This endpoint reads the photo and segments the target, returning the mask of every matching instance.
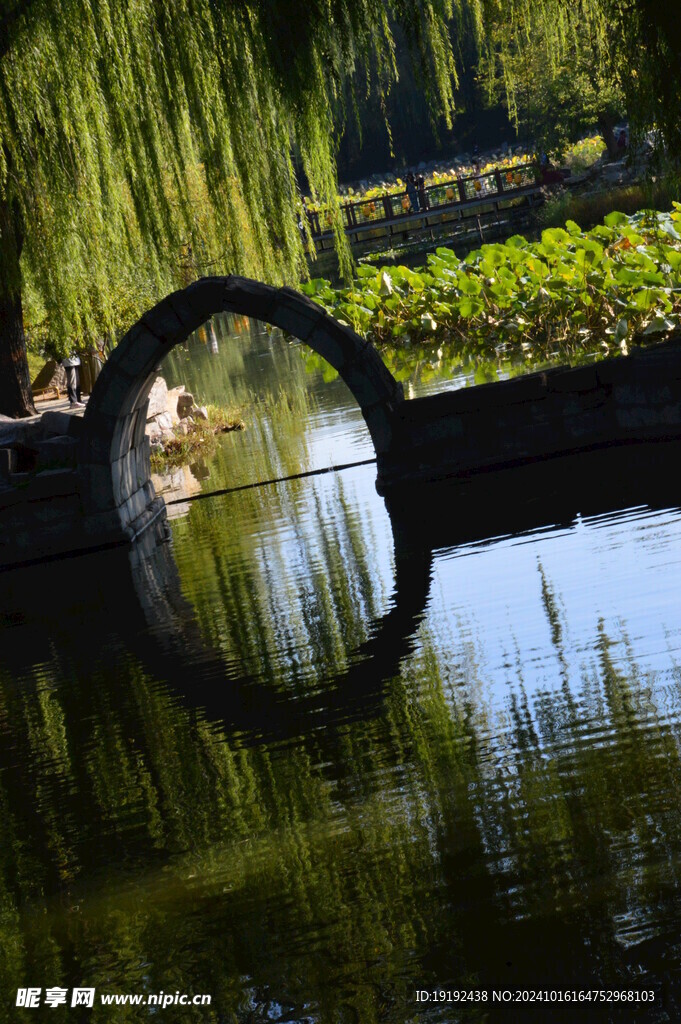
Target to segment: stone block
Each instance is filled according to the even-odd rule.
[[[380,403],[400,404],[402,400],[402,393],[397,383],[385,366],[374,349],[362,352],[351,362],[344,365],[340,370],[340,375],[351,391],[361,409]]]
[[[427,450],[430,445],[436,445],[442,442],[450,443],[455,442],[460,443],[465,436],[464,418],[459,415],[450,417],[433,419],[432,421],[417,421],[406,424],[402,422],[396,441],[397,449],[408,453],[411,449],[422,449]],[[467,442],[467,447],[477,449],[475,440]]]
[[[133,524],[137,518],[143,514],[147,508],[147,498],[144,489],[137,489],[120,507],[122,521],[128,525]]]
[[[394,418],[389,410],[383,405],[379,404],[374,406],[364,413],[364,418],[370,433],[377,456],[389,451],[394,445]]]
[[[157,376],[154,380],[148,395],[148,406],[146,415],[147,421],[167,411],[168,403],[168,388],[165,379],[161,376]]]
[[[10,481],[11,484],[16,487],[20,487],[28,483],[31,478],[31,473],[27,471],[23,471],[21,472],[16,472],[11,474]]]
[[[390,395],[382,385],[377,382],[368,374],[363,366],[356,361],[341,368],[341,376],[361,409],[365,407],[371,407],[385,401],[389,400]]]
[[[64,435],[49,438],[43,441],[36,442],[36,448],[38,453],[37,462],[37,468],[41,469],[50,466],[58,465],[76,466],[79,443],[75,438]]]
[[[26,501],[41,501],[65,495],[78,495],[80,488],[80,479],[78,473],[75,469],[60,468],[44,470],[38,473],[30,480],[26,489]]]
[[[277,304],[278,290],[270,286],[242,277],[231,275],[226,281],[223,295],[224,309],[258,319],[266,323],[272,323],[271,316]]]
[[[599,386],[605,388],[610,389],[613,385],[622,383],[627,384],[634,378],[633,367],[633,361],[629,358],[617,358],[615,359],[608,359],[596,364],[594,368],[596,370]]]
[[[123,528],[123,523],[118,509],[104,511],[98,510],[84,516],[82,523],[83,538],[90,543],[98,544],[116,542],[124,543],[128,539]]]
[[[111,477],[111,483],[113,490],[114,500],[117,506],[126,500],[130,492],[126,492],[124,481],[124,458],[113,460],[110,467]]]
[[[111,473],[114,498],[119,505],[125,501],[138,489],[136,455],[135,450],[131,449],[122,457],[111,464]]]
[[[173,344],[184,341],[194,331],[209,319],[211,314],[206,312],[202,307],[186,295],[185,290],[172,292],[166,300],[173,310],[183,329],[183,334],[169,339]]]
[[[222,276],[204,277],[184,288],[184,299],[191,305],[197,317],[201,317],[200,323],[204,322],[216,313],[223,311],[225,298],[225,288],[229,278]]]
[[[57,493],[50,487],[50,492],[34,500],[27,508],[27,515],[30,519],[31,524],[38,532],[38,540],[47,535],[57,536],[65,534],[77,529],[81,518],[81,510],[77,495],[72,492]]]
[[[137,448],[144,438],[146,433],[146,426],[147,426],[145,417],[139,409],[131,414],[134,420],[132,436],[132,445]]]
[[[488,388],[498,388],[498,392],[488,390],[486,396],[492,407],[506,405],[518,405],[540,400],[546,397],[549,378],[548,373],[539,373],[520,377],[494,385],[489,385]]]
[[[343,365],[357,358],[360,353],[369,348],[375,352],[368,342],[355,333],[352,329],[338,323],[332,317],[324,317],[305,340],[310,347],[325,359],[336,369],[340,371]]]
[[[84,510],[89,514],[116,508],[119,503],[116,499],[114,492],[111,468],[111,463],[104,465],[93,464],[80,466],[78,472],[80,492]]]
[[[154,523],[158,521],[162,522],[167,516],[165,504],[161,498],[155,498],[135,519],[131,524],[124,528],[124,531],[130,540],[135,540]],[[151,601],[149,606],[153,605],[153,601]]]
[[[169,297],[166,297],[149,311],[141,318],[140,323],[162,342],[166,350],[178,342],[186,340],[190,333],[174,308]]]
[[[121,416],[116,420],[112,435],[111,446],[111,451],[120,457],[125,452],[134,446],[134,437],[137,420],[137,413],[133,412],[126,415]]]
[[[326,319],[327,314],[321,307],[296,291],[288,288],[281,288],[278,293],[277,304],[271,316],[271,322],[293,336],[302,340],[306,340],[316,326]]]
[[[151,440],[148,438],[144,438],[141,444],[137,446],[135,450],[136,470],[136,479],[139,488],[149,481],[151,473],[150,461],[151,447]]]
[[[98,414],[92,416],[88,424],[88,429],[79,442],[78,460],[80,465],[99,464],[108,465],[119,453],[113,449],[113,440],[117,424],[118,416]]]
[[[328,315],[322,306],[306,295],[294,289],[285,286],[278,289],[279,302],[305,311],[305,315],[311,318],[320,315],[325,318]]]
[[[194,409],[193,412],[193,416],[194,420],[207,422],[209,417],[207,407],[202,406]]]
[[[595,366],[591,365],[567,370],[551,375],[547,380],[549,391],[557,393],[584,393],[593,391],[599,387],[599,381]]]
[[[677,432],[681,432],[681,402],[665,405],[660,411],[660,418],[662,423],[667,427],[675,427]]]
[[[147,503],[147,506],[156,501],[161,501],[163,499],[157,498],[154,486],[150,478],[145,483],[142,489],[143,489]]]
[[[615,424],[622,430],[635,432],[642,428],[647,430],[652,427],[661,427],[661,418],[658,409],[642,405],[634,405],[628,406],[620,405],[614,409]]]
[[[563,418],[563,430],[565,435],[572,444],[577,445],[581,443],[597,443],[606,438],[612,433],[613,427],[612,409],[601,408],[592,410],[586,409],[577,410]]]
[[[122,339],[111,358],[117,358],[127,373],[132,377],[150,374],[164,357],[168,348],[143,324],[137,322]]]
[[[81,437],[83,430],[83,425],[84,421],[83,417],[66,412],[60,411],[47,411],[43,413],[40,422],[44,437],[58,436]]]
[[[90,423],[94,416],[99,415],[117,416],[132,411],[137,394],[144,383],[131,376],[119,365],[114,365],[113,357],[105,365],[100,374],[87,407],[83,422],[82,434],[86,434],[90,428]]]

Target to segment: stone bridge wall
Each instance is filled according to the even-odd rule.
[[[381,458],[379,489],[386,491],[393,487],[446,478],[466,478],[470,475],[614,446],[656,443],[681,439],[681,337],[646,349],[635,347],[631,356],[610,358],[581,368],[559,367],[505,381],[447,392],[405,402],[396,410],[393,428],[393,448]]]

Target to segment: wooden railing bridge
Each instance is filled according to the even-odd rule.
[[[482,238],[483,223],[497,220],[515,210],[533,206],[543,199],[543,190],[548,186],[561,184],[568,175],[564,172],[542,169],[535,161],[520,165],[497,168],[484,174],[476,174],[435,183],[418,190],[418,208],[405,192],[387,194],[345,203],[341,207],[344,231],[352,244],[411,230],[425,229],[449,222],[471,220]],[[307,216],[312,237],[319,253],[333,248],[334,238],[331,213],[307,209]]]

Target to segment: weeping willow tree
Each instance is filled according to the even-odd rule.
[[[521,87],[511,59],[519,50],[532,51],[540,37],[549,62],[568,52],[581,17],[608,67],[643,124],[657,124],[678,143],[681,96],[681,63],[670,4],[664,10],[645,0],[489,0],[316,0],[301,6],[299,0],[6,0],[0,3],[0,413],[24,416],[32,411],[23,311],[26,306],[33,334],[41,332],[56,355],[121,327],[167,290],[202,274],[237,271],[272,281],[294,280],[305,272],[305,243],[297,226],[297,185],[291,155],[294,145],[313,193],[332,206],[336,192],[334,110],[343,109],[344,81],[357,68],[372,67],[379,89],[387,90],[397,74],[392,26],[402,26],[425,94],[451,127],[456,79],[451,27],[465,6],[468,26],[491,60],[499,61],[511,103]],[[349,263],[338,209],[333,222],[341,259]],[[513,37],[495,31],[497,25],[514,27]]]
[[[675,5],[648,0],[481,0],[481,19],[487,31],[479,34],[482,76],[492,94],[503,93],[515,124],[524,123],[537,141],[558,145],[596,124],[610,150],[614,151],[613,123],[626,111],[635,138],[654,128],[667,152],[677,159],[681,152],[681,35],[676,24],[678,17]]]
[[[302,5],[295,0],[8,0],[0,17],[0,413],[23,416],[33,411],[27,367],[23,307],[29,308],[31,328],[48,330],[50,347],[60,354],[120,325],[121,313],[129,319],[170,288],[205,273],[242,272],[275,282],[304,273],[305,242],[297,226],[297,186],[291,155],[294,144],[313,192],[328,202],[336,194],[332,108],[342,94],[342,83],[358,61],[374,67],[384,88],[396,74],[391,24],[402,24],[432,100],[451,121],[455,70],[449,28],[459,0],[323,0]],[[345,243],[338,210],[334,225],[341,253]]]
[[[509,20],[497,22],[485,38],[479,66],[489,102],[505,99],[511,119],[519,133],[546,152],[559,152],[596,125],[613,157],[618,150],[613,128],[625,110],[624,92],[610,69],[611,41],[606,19],[600,7],[588,0],[569,5],[550,1],[542,4],[516,3],[509,5]]]

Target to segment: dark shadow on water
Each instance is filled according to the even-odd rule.
[[[33,663],[54,657],[54,640],[63,631],[65,622],[77,623],[78,635],[67,640],[78,647],[77,661],[85,686],[89,667],[132,655],[152,678],[172,690],[180,704],[224,725],[242,743],[287,742],[364,717],[380,714],[388,686],[415,645],[429,595],[434,551],[472,542],[483,543],[504,536],[571,527],[577,516],[588,517],[639,506],[661,509],[681,505],[681,487],[677,472],[678,446],[658,445],[638,450],[629,448],[482,476],[466,481],[420,487],[416,496],[394,495],[386,501],[394,537],[395,585],[388,612],[370,624],[368,639],[351,654],[347,670],[319,681],[312,692],[296,699],[244,673],[237,661],[229,662],[203,637],[192,606],[185,597],[165,526],[149,530],[134,548],[4,573],[1,578],[0,624],[3,628],[4,664],[20,678],[28,649]]]

